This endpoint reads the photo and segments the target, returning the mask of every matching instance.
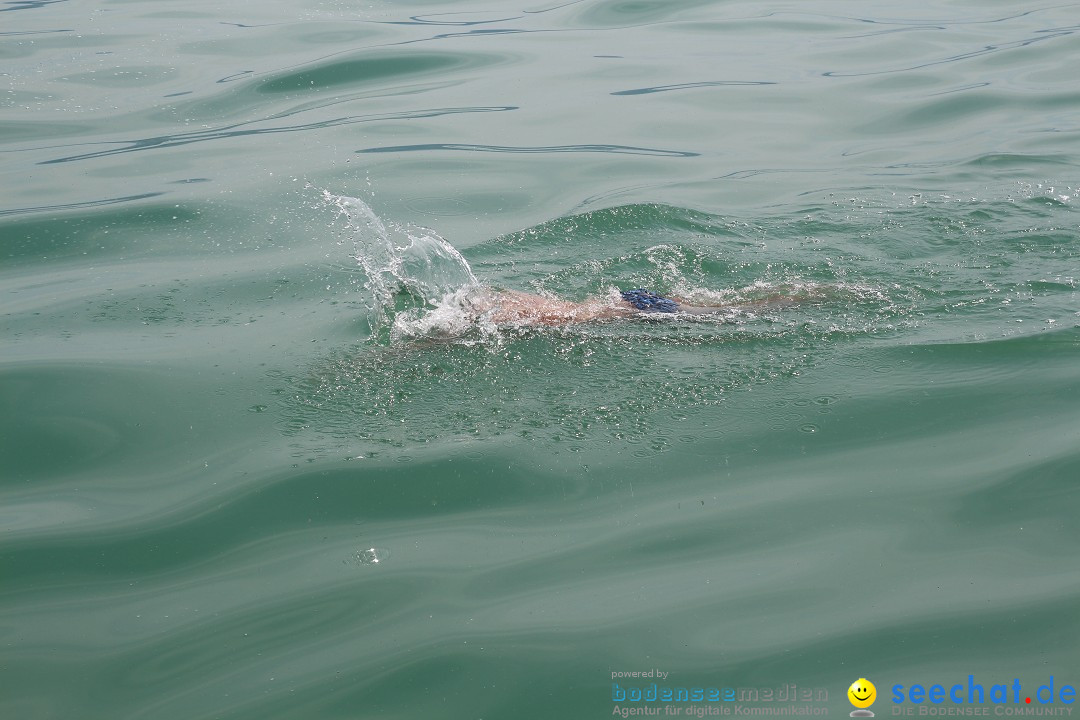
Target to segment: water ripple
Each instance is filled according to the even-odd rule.
[[[466,15],[475,15],[475,13],[453,12],[455,13],[438,13],[427,15],[418,15],[410,16],[409,20],[403,21],[378,21],[383,24],[398,25],[428,25],[451,26],[470,26],[495,23],[521,19],[523,15],[518,15],[507,17],[499,17],[491,19],[453,20],[441,19],[446,17]]]
[[[706,81],[649,87],[613,92],[609,94],[617,96],[640,95],[715,86],[755,86],[774,85],[778,83],[769,81],[726,81]]]
[[[43,35],[74,32],[74,29],[58,29],[54,30],[28,31],[20,31],[0,32],[0,36],[11,36],[34,35]],[[24,8],[5,8],[7,10],[22,9]],[[0,12],[4,11],[5,9],[0,9]]]
[[[441,150],[508,153],[605,153],[673,157],[698,157],[699,153],[607,144],[550,146],[499,146],[470,144],[437,143],[433,144],[424,144],[367,148],[356,151],[358,153],[384,153]]]
[[[825,77],[862,77],[907,72],[969,59],[987,55],[1001,51],[1005,51],[1030,46],[1043,41],[1072,35],[1076,32],[1076,28],[1065,28],[1061,29],[1039,31],[1048,34],[1017,41],[986,45],[978,49],[920,63],[881,70],[857,71],[828,71],[820,73]]]
[[[162,191],[134,195],[79,202],[0,210],[0,216],[78,209],[98,207],[146,199],[163,195]]]
[[[519,109],[515,106],[494,106],[487,107],[436,108],[432,109],[342,117],[308,123],[272,127],[252,128],[248,127],[268,121],[264,119],[241,122],[219,128],[146,138],[121,142],[123,146],[93,152],[41,161],[37,164],[45,165],[78,161],[152,149],[170,148],[200,142],[248,136],[308,131],[361,123],[419,119],[466,113],[504,112]],[[278,114],[273,119],[280,119],[303,111]]]
[[[0,8],[0,12],[41,8],[58,3],[68,1],[66,0],[12,0],[4,4],[9,6]]]
[[[409,52],[380,50],[361,57],[327,62],[325,58],[317,62],[303,64],[300,70],[276,73],[274,77],[260,82],[255,88],[257,92],[266,93],[310,92],[320,89],[349,85],[394,82],[400,82],[402,78],[429,75],[445,76],[466,67],[475,67],[493,61],[497,58],[471,53],[429,52]]]

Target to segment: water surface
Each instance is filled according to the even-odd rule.
[[[845,689],[859,676],[876,682],[883,714],[893,683],[1011,682],[1077,684],[1078,578],[1080,336],[1076,287],[1080,134],[1075,55],[1080,5],[588,1],[530,5],[310,1],[305,3],[9,2],[0,6],[0,425],[0,590],[4,716],[24,718],[583,718],[612,716],[612,672],[662,668],[675,686],[826,688],[830,716],[850,711]],[[449,290],[473,280],[577,300],[629,286],[736,303],[771,293],[827,287],[826,300],[759,311],[732,310],[715,319],[621,322],[549,329],[467,327],[448,338],[421,332]]]

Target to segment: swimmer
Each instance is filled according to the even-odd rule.
[[[638,318],[658,314],[713,315],[726,310],[771,307],[793,304],[813,298],[813,294],[795,295],[776,294],[749,302],[726,305],[692,305],[679,297],[665,297],[645,289],[621,290],[619,298],[590,298],[580,303],[512,290],[494,290],[485,288],[464,299],[467,309],[477,317],[481,316],[497,324],[561,326],[625,318]]]

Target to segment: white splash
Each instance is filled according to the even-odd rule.
[[[374,317],[373,330],[390,327],[391,339],[461,335],[475,320],[467,313],[468,297],[481,287],[466,259],[448,242],[430,229],[384,221],[361,199],[323,192],[324,201],[337,209],[346,236],[352,239],[355,257],[365,276],[364,287],[370,293]]]

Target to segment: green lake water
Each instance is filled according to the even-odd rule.
[[[963,684],[964,703],[933,706],[1002,713],[1074,710],[1061,688],[1080,686],[1080,213],[1080,3],[942,3],[587,0],[534,4],[312,0],[234,4],[161,0],[9,0],[0,3],[0,719],[604,718],[629,708],[682,716],[804,708],[836,719],[852,711],[846,689],[859,677],[877,684],[876,716],[928,709],[930,702],[893,702],[895,686]],[[808,300],[695,320],[677,316],[540,329],[463,327],[441,300],[471,272],[483,284],[580,300],[630,286],[736,304],[779,294]],[[735,701],[619,701],[618,692],[650,687],[782,689]],[[984,686],[1023,684],[1018,703],[967,702],[969,675]],[[613,675],[659,669],[665,678]],[[1054,680],[1054,703],[1035,691]]]

